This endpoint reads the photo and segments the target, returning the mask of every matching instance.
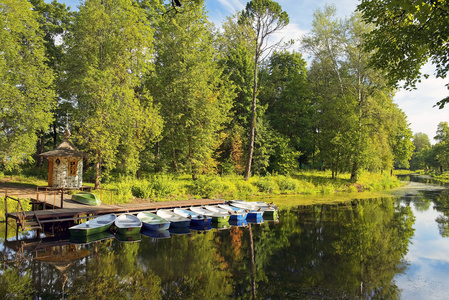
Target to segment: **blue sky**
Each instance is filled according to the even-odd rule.
[[[398,106],[406,113],[411,128],[414,133],[421,132],[426,133],[429,137],[432,143],[434,143],[433,138],[436,133],[438,122],[449,122],[449,105],[446,109],[440,110],[434,106],[437,101],[449,96],[449,92],[444,85],[448,82],[431,76],[418,85],[418,89],[413,91],[398,90],[394,99]],[[327,4],[335,3],[339,17],[349,17],[356,7],[359,1],[355,0],[340,0],[336,1],[314,0],[281,0],[277,1],[288,14],[290,19],[290,23],[281,34],[285,36],[285,40],[296,39],[307,33],[310,30],[314,11],[319,8],[323,8]],[[247,1],[237,0],[206,0],[206,7],[210,19],[218,27],[225,18],[243,9],[246,5]],[[57,0],[71,7],[73,11],[79,4],[80,0]],[[425,65],[426,72],[432,74],[432,65]],[[295,45],[293,49],[298,49],[299,45]],[[306,53],[304,58],[308,59]]]

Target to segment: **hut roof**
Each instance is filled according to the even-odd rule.
[[[84,157],[88,156],[84,153],[79,151],[78,150],[68,139],[64,139],[62,143],[57,147],[54,150],[46,152],[39,154],[40,156],[47,157]]]

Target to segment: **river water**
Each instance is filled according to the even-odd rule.
[[[328,205],[324,204],[281,208],[278,220],[266,220],[260,224],[248,224],[204,231],[193,230],[148,236],[142,235],[128,241],[120,241],[113,236],[103,236],[101,240],[83,244],[67,238],[36,237],[32,231],[19,238],[23,241],[1,240],[0,247],[3,256],[0,274],[0,298],[23,299],[322,299],[447,299],[449,264],[449,195],[447,189],[426,180],[422,182],[412,182],[406,187],[394,191],[395,197],[360,200],[354,199],[345,203]]]

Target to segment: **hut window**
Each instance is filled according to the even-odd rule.
[[[72,176],[76,176],[77,174],[77,161],[71,160],[69,162],[69,175]]]

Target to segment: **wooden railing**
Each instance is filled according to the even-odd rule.
[[[8,199],[10,199],[17,202],[16,217],[18,221],[22,226],[25,219],[26,214],[23,208],[20,198],[16,197],[18,198],[12,197],[7,195],[7,191],[5,194],[4,202],[5,206],[5,220],[7,220],[8,214]],[[13,212],[10,213],[13,214]]]

